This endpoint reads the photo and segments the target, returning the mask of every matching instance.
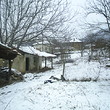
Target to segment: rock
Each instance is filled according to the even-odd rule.
[[[44,84],[50,83],[53,83],[53,81],[51,80],[46,80],[45,79]]]

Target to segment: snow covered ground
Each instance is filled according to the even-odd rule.
[[[13,84],[0,88],[0,110],[110,110],[110,68],[105,68],[105,63],[101,64],[98,62],[92,61],[90,62],[89,63],[85,57],[81,58],[79,53],[75,53],[71,55],[71,58],[75,60],[75,62],[66,64],[65,77],[68,81],[64,82],[60,81],[54,81],[54,83],[50,83],[44,84],[44,81],[48,79],[52,76],[60,77],[62,73],[62,66],[59,64],[55,64],[53,70],[50,70],[42,73],[36,74],[37,73],[32,74],[32,73],[25,74],[25,81]],[[85,79],[83,78],[93,79],[90,81],[78,81],[80,80]],[[98,82],[93,80],[98,79]],[[77,81],[73,81],[73,80],[77,80]]]

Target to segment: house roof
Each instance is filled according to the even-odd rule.
[[[25,53],[35,55],[39,53],[40,51],[35,49],[31,46],[22,46],[18,49],[21,51]]]
[[[82,41],[76,38],[72,38],[74,39],[70,40],[70,42],[80,42]]]
[[[21,46],[20,49],[22,51],[29,54],[36,55],[44,57],[56,57],[56,55],[44,52],[42,52],[38,50],[34,49],[34,47],[30,46]]]
[[[43,44],[49,44],[49,42],[48,41],[44,41],[43,42],[39,42],[37,43],[42,45]]]
[[[45,52],[41,52],[41,55],[44,57],[48,57],[46,58],[50,57],[54,57],[52,58],[56,57],[56,55]]]
[[[43,45],[41,44],[45,45],[43,44],[47,45],[45,44],[51,44],[47,41],[42,41],[44,42],[39,41],[39,42],[33,44],[33,46],[38,45]]]
[[[6,59],[7,60],[11,59],[11,60],[15,58],[18,54],[18,52],[14,49],[12,49],[12,48],[5,45],[0,42],[0,58]]]

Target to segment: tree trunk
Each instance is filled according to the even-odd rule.
[[[64,54],[62,54],[62,58],[63,68],[63,72],[61,76],[61,80],[64,81],[65,81],[64,74],[65,76],[65,58]]]
[[[51,58],[51,68],[53,68],[53,58]]]
[[[7,80],[9,81],[10,80],[11,72],[11,59],[9,59],[9,70]]]
[[[65,61],[63,61],[63,77],[65,73]]]

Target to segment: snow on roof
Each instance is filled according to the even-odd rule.
[[[34,42],[33,46],[45,44],[51,44],[47,41],[40,42],[42,41],[35,43]]]
[[[72,38],[74,39],[70,40],[70,42],[82,42],[78,39],[76,38]]]
[[[21,53],[18,53],[17,50],[12,48],[7,45],[4,44],[0,42],[0,44],[1,46],[13,51],[13,52],[17,52],[19,55]]]
[[[12,49],[10,47],[0,42],[0,45],[7,48]]]
[[[56,55],[44,52],[41,52],[43,57],[56,57]]]
[[[20,50],[26,53],[35,55],[39,53],[40,51],[35,49],[31,46],[22,46],[21,45]]]
[[[49,42],[48,41],[44,41],[42,42],[38,42],[38,44],[49,44]]]
[[[26,53],[40,56],[45,57],[56,57],[56,55],[44,52],[42,52],[33,48],[32,46],[21,46],[20,49],[21,50]]]

